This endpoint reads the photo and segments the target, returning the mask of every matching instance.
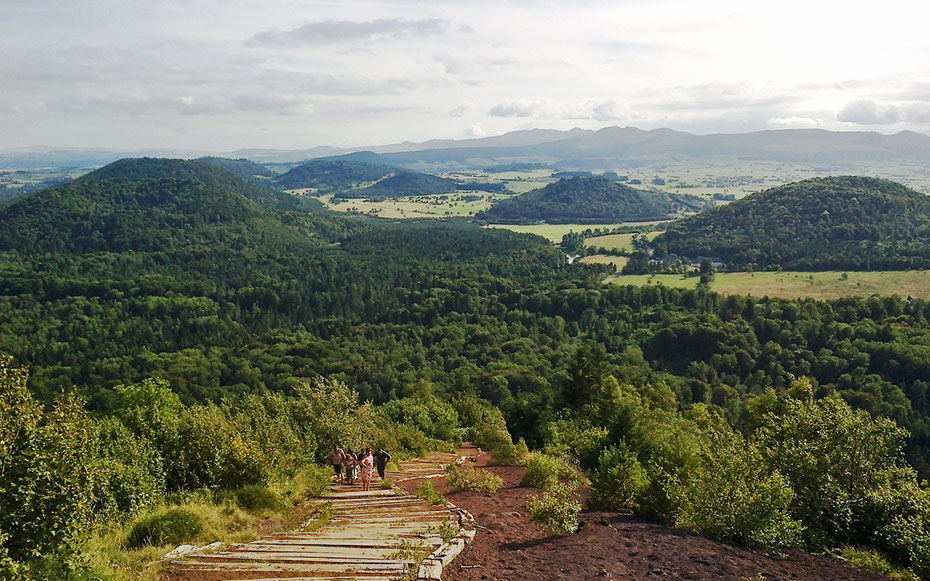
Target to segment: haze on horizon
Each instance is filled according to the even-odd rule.
[[[413,0],[346,2],[271,0],[259,3],[238,0],[155,0],[143,3],[120,0],[0,0],[0,149],[41,145],[88,148],[176,148],[227,151],[248,147],[307,148],[319,145],[354,146],[492,135],[528,128],[665,127],[698,133],[726,133],[778,128],[810,128],[895,132],[906,129],[930,134],[930,39],[923,30],[930,8],[905,0],[868,4],[790,0],[779,2],[646,0],[549,2],[533,0]]]

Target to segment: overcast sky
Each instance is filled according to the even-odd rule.
[[[462,0],[330,2],[296,0],[0,0],[0,149],[39,145],[114,148],[185,148],[222,151],[247,147],[306,148],[318,145],[350,146],[490,135],[526,128],[668,127],[698,133],[737,132],[774,128],[818,127],[891,133],[906,129],[930,133],[930,37],[926,30],[930,9],[915,0],[872,2],[717,0],[616,0],[610,1]]]

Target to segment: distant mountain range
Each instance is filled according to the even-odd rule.
[[[471,170],[504,164],[540,163],[556,169],[606,169],[666,162],[734,159],[807,163],[840,170],[858,164],[891,161],[913,163],[930,163],[930,136],[908,131],[887,135],[871,132],[839,132],[816,129],[773,130],[739,134],[698,135],[669,129],[643,130],[631,127],[609,127],[598,130],[573,129],[568,131],[537,129],[511,132],[500,136],[463,140],[432,140],[421,143],[404,143],[382,146],[350,148],[317,147],[301,150],[243,149],[231,152],[151,151],[118,152],[35,148],[0,151],[0,167],[11,168],[60,167],[95,167],[126,157],[150,156],[191,158],[207,155],[249,159],[261,163],[295,164],[311,159],[368,151],[381,154],[385,163],[420,170]]]

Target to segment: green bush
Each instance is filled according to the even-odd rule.
[[[388,490],[393,488],[394,484],[392,480],[388,478],[386,478],[380,482],[380,488],[383,490]]]
[[[527,507],[531,515],[531,520],[541,526],[549,536],[568,535],[576,532],[579,524],[578,518],[581,508],[581,504],[575,497],[575,487],[567,483],[560,483],[553,486],[551,490],[546,490],[540,497],[529,502]]]
[[[468,464],[461,465],[450,464],[446,469],[446,479],[450,486],[463,490],[474,492],[489,493],[496,493],[503,485],[503,480],[494,474],[486,470],[479,470]]]
[[[731,429],[721,417],[702,405],[695,407],[696,422],[702,429],[705,438],[701,445],[699,465],[683,479],[672,484],[670,494],[676,501],[675,525],[739,544],[774,548],[800,546],[802,539],[803,524],[790,516],[795,496],[788,481],[776,471],[770,471],[763,461],[760,450]]]
[[[0,356],[0,485],[0,566],[9,559],[27,561],[72,548],[77,537],[91,522],[93,505],[91,477],[88,467],[93,458],[93,430],[91,422],[75,394],[61,396],[48,411],[34,399],[27,386],[26,370],[11,367],[9,358]]]
[[[545,490],[551,489],[561,481],[580,483],[584,481],[584,476],[578,468],[560,458],[541,453],[532,453],[529,458],[526,471],[521,482],[521,486],[539,488]]]
[[[600,508],[621,511],[629,511],[637,508],[637,500],[649,484],[647,473],[636,457],[622,442],[620,445],[605,449],[600,456],[596,475],[593,479],[593,489],[590,504]]]
[[[285,502],[274,492],[262,485],[255,484],[242,487],[234,491],[237,504],[242,508],[251,511],[279,511],[285,508]]]
[[[442,505],[446,504],[446,499],[436,490],[433,481],[428,479],[422,481],[418,484],[416,496],[434,505]]]
[[[177,545],[193,541],[203,529],[203,523],[199,516],[183,508],[170,508],[147,516],[136,522],[132,527],[126,543],[129,548],[136,549],[149,545],[157,546],[166,545]]]
[[[138,440],[118,419],[110,417],[95,422],[94,427],[96,454],[90,468],[93,486],[93,510],[98,520],[115,519],[133,515],[154,505],[162,499],[165,491],[165,476],[160,457],[147,440]]]

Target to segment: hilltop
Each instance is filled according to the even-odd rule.
[[[846,176],[805,180],[760,192],[738,201],[685,219],[669,226],[668,230],[654,240],[654,246],[683,257],[706,256],[720,257],[731,269],[739,269],[751,264],[760,269],[776,267],[799,270],[818,270],[839,269],[858,270],[930,268],[930,197],[888,180]]]
[[[690,209],[700,209],[700,201],[686,196],[671,196],[662,192],[638,190],[604,176],[565,178],[541,188],[516,197],[500,201],[488,210],[477,215],[478,219],[503,223],[521,223],[545,221],[551,223],[595,223],[658,220],[667,218],[686,207]]]
[[[172,251],[189,252],[195,247],[210,247],[212,252],[221,254],[227,247],[254,248],[264,245],[305,247],[310,245],[308,232],[285,224],[279,216],[265,209],[238,192],[192,179],[162,178],[134,179],[85,179],[25,196],[0,209],[0,249],[16,251],[24,254],[43,253],[67,254],[101,252],[147,252]]]
[[[336,197],[349,198],[384,198],[435,194],[451,192],[457,188],[454,181],[430,175],[403,169],[384,163],[378,155],[368,152],[359,153],[335,158],[318,159],[299,165],[277,178],[277,183],[286,189],[313,188],[323,193],[333,193]]]
[[[303,197],[296,197],[282,192],[266,181],[256,179],[255,175],[264,175],[264,167],[245,160],[233,160],[218,158],[205,158],[194,160],[155,158],[125,158],[95,170],[75,180],[76,185],[111,180],[135,181],[149,179],[193,180],[206,186],[237,193],[268,209],[305,211],[319,211],[323,207],[318,201]]]

